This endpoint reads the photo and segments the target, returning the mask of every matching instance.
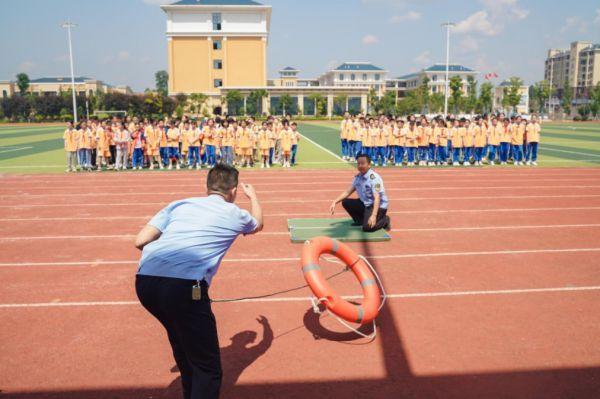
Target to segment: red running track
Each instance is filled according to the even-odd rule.
[[[380,273],[390,298],[378,319],[378,337],[370,343],[347,332],[330,317],[313,314],[299,266],[300,245],[290,243],[285,227],[288,217],[327,217],[328,202],[351,181],[352,171],[242,171],[242,180],[255,184],[267,214],[265,231],[257,236],[238,239],[227,256],[211,289],[212,298],[235,298],[298,288],[264,300],[213,304],[219,327],[225,376],[223,398],[304,398],[309,397],[358,398],[600,398],[600,271],[597,260],[600,253],[600,172],[596,169],[485,169],[381,171],[392,201],[393,241],[385,243],[355,243],[351,246],[369,258]],[[8,398],[178,398],[181,392],[164,331],[137,303],[132,286],[139,254],[132,246],[133,235],[162,205],[186,195],[201,195],[206,172],[3,176],[0,191],[0,314],[0,390]],[[360,295],[358,286],[347,272],[330,281],[343,295]],[[266,315],[275,338],[265,340],[257,316]],[[342,265],[322,260],[323,269],[333,275]]]

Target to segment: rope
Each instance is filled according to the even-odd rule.
[[[284,290],[257,296],[252,296],[235,298],[217,299],[211,299],[211,303],[218,303],[237,302],[249,300],[261,299],[275,296],[299,290],[309,287],[308,283],[304,285]],[[342,270],[327,277],[325,280],[329,280],[334,278],[350,270],[346,265]],[[324,260],[326,261],[332,262],[326,259]]]
[[[368,335],[363,333],[350,325],[344,320],[330,311],[327,307],[325,307],[326,311],[331,315],[341,324],[350,330],[363,337],[369,339],[374,339],[377,333],[376,324],[374,320],[372,321],[373,327],[373,333]],[[381,303],[378,309],[378,313],[380,311],[386,302],[387,296],[379,275],[369,261],[363,256],[359,254],[359,258],[363,260],[369,267],[375,276],[382,293],[381,297],[383,298]],[[319,308],[318,305],[323,302],[328,302],[327,298],[317,298],[312,297],[311,300],[314,312],[318,314],[322,313]]]

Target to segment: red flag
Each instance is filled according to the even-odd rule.
[[[488,73],[484,75],[484,78],[487,80],[494,79],[492,78],[496,78],[499,76],[494,72],[490,73]]]

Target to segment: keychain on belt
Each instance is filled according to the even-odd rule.
[[[192,287],[192,300],[201,300],[201,291],[200,280],[196,280],[197,282],[197,284]]]

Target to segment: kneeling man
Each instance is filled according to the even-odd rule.
[[[382,179],[376,172],[371,169],[371,160],[369,156],[365,154],[360,154],[357,158],[357,167],[359,174],[355,176],[351,186],[333,201],[330,207],[331,214],[334,214],[336,204],[341,202],[344,208],[354,221],[354,225],[361,225],[364,232],[372,232],[383,228],[387,230],[391,230],[391,222],[389,216],[386,215],[388,206],[388,199],[386,195]],[[348,198],[356,191],[358,194],[359,199],[352,199]]]

